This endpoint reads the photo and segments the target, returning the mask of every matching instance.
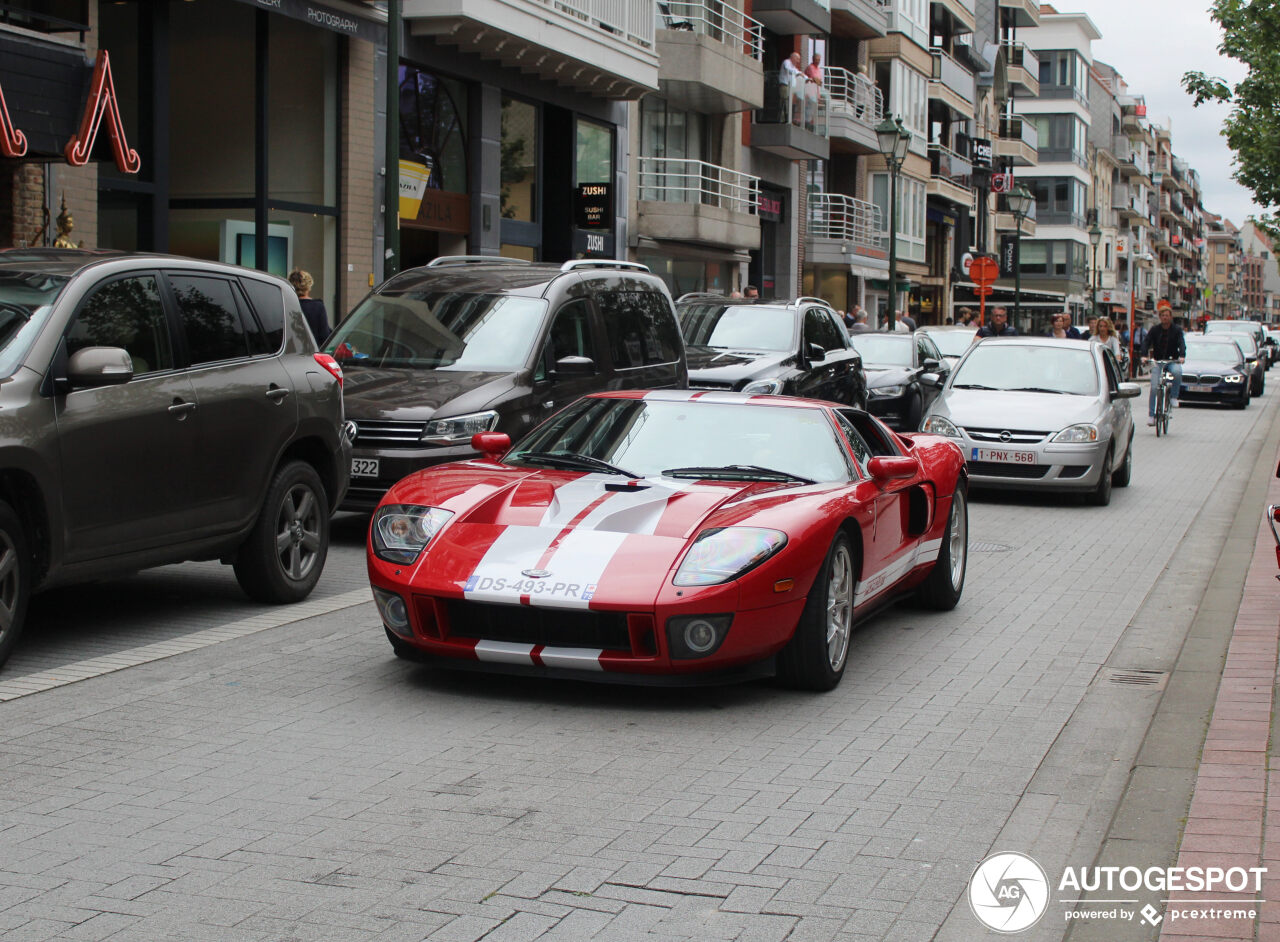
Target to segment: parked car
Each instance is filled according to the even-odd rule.
[[[1249,405],[1252,373],[1236,335],[1223,333],[1204,336],[1188,335],[1186,339],[1187,354],[1183,368],[1180,401],[1186,403],[1221,403],[1244,409]]]
[[[346,410],[355,431],[350,488],[343,510],[371,511],[394,482],[423,467],[477,456],[471,437],[478,432],[499,431],[518,438],[582,395],[607,389],[688,387],[685,351],[670,295],[664,283],[645,266],[628,262],[577,260],[560,265],[530,264],[503,257],[441,257],[426,266],[399,273],[368,295],[328,338],[325,347],[346,369]]]
[[[895,430],[916,431],[920,426],[920,421],[938,395],[950,372],[950,368],[930,337],[918,331],[914,333],[880,332],[866,332],[853,335],[853,345],[861,355],[867,378],[869,411]]]
[[[955,365],[976,339],[977,329],[972,326],[931,326],[919,328],[917,333],[928,337],[938,349],[949,368]]]
[[[1273,328],[1267,328],[1267,346],[1270,356],[1270,361],[1273,365],[1280,360],[1280,330]]]
[[[0,256],[0,408],[6,416],[0,462],[0,664],[11,653],[23,625],[31,591],[192,559],[223,559],[249,596],[269,603],[305,599],[319,579],[327,556],[329,515],[346,489],[351,448],[342,435],[341,368],[316,348],[293,290],[281,279],[229,265],[163,256],[27,250]]]
[[[1223,331],[1206,334],[1205,337],[1231,337],[1242,349],[1251,377],[1250,393],[1254,397],[1263,395],[1265,389],[1266,355],[1260,351],[1253,332],[1237,331]]]
[[[372,519],[368,548],[370,581],[388,639],[397,655],[465,668],[569,677],[679,683],[733,681],[776,671],[792,686],[816,690],[832,689],[844,673],[853,623],[885,603],[909,591],[934,610],[954,608],[963,590],[968,547],[964,459],[953,443],[931,436],[896,436],[862,410],[809,400],[729,393],[623,391],[589,396],[559,413],[513,447],[505,433],[479,434],[474,445],[485,457],[417,472],[394,486]]]
[[[1260,354],[1259,359],[1262,373],[1269,369],[1272,359],[1266,346],[1268,338],[1268,333],[1266,329],[1261,323],[1247,320],[1212,320],[1205,323],[1205,335],[1222,332],[1233,333],[1245,333],[1251,337]],[[1261,395],[1261,390],[1256,390],[1253,395]]]
[[[1134,425],[1128,400],[1141,394],[1139,385],[1122,382],[1118,364],[1111,352],[1100,344],[1050,338],[994,338],[980,341],[962,359],[922,425],[925,431],[946,436],[959,443],[966,457],[969,477],[974,486],[1084,491],[1095,505],[1109,504],[1113,486],[1126,487],[1131,480]]]
[[[866,406],[866,381],[860,359],[838,314],[824,300],[813,298],[763,303],[702,294],[683,296],[676,305],[688,353],[690,388],[738,391],[759,394],[784,394]]]

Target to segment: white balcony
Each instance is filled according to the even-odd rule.
[[[439,41],[537,77],[602,98],[625,100],[636,99],[659,88],[659,60],[655,40],[655,0],[405,0],[402,14],[410,34],[433,36]]]
[[[823,34],[831,32],[832,16],[828,0],[755,0],[752,4],[752,14],[774,33],[783,36],[818,33]]]
[[[756,111],[751,131],[751,146],[790,160],[827,159],[830,153],[829,136],[829,118],[830,96],[826,89],[804,79],[789,80],[786,72],[765,72],[765,100],[763,108]]]
[[[933,48],[931,52],[933,63],[932,75],[929,84],[929,97],[940,101],[962,118],[972,119],[976,92],[975,76],[943,49]]]
[[[1001,117],[999,127],[999,136],[995,142],[995,156],[1007,159],[1015,166],[1033,166],[1037,163],[1038,133],[1035,125],[1022,117]]]
[[[837,67],[824,69],[824,91],[828,99],[827,115],[832,152],[852,154],[873,154],[880,153],[875,129],[884,119],[883,93],[867,76]]]
[[[998,0],[999,9],[1013,11],[1017,28],[1038,27],[1040,22],[1040,5],[1039,0]]]
[[[830,193],[815,193],[810,195],[808,203],[806,261],[820,265],[847,265],[887,272],[887,253],[883,245],[886,234],[882,210],[874,204],[842,194]],[[869,274],[864,270],[861,275],[865,277]]]
[[[637,222],[639,234],[656,239],[666,239],[739,249],[758,248],[760,236],[758,211],[760,182],[758,177],[698,160],[641,156],[639,160]]]
[[[888,30],[892,0],[831,0],[831,34],[840,37],[867,39],[886,36]]]
[[[659,78],[661,94],[676,107],[711,114],[720,114],[756,109],[764,103],[763,69],[761,64],[763,27],[761,23],[732,7],[717,3],[714,7],[700,0],[661,0],[657,7],[657,40],[661,63]]]
[[[1003,43],[1002,47],[1006,55],[1007,75],[1010,89],[1014,96],[1030,98],[1038,97],[1040,91],[1039,76],[1039,64],[1038,55],[1023,43]]]

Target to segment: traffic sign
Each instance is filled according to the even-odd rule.
[[[987,284],[977,284],[974,290],[974,293],[977,297],[984,298],[991,296],[993,289],[991,285]]]
[[[999,267],[995,259],[989,256],[979,256],[974,258],[970,266],[969,274],[972,281],[980,287],[989,286],[995,282],[999,275]]]

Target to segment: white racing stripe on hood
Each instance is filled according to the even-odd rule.
[[[621,481],[618,475],[603,473],[589,473],[556,488],[551,501],[539,522],[539,526],[553,528],[557,530],[563,529],[588,506],[607,492],[604,487],[605,483]]]
[[[493,542],[464,586],[464,597],[479,601],[505,602],[518,601],[522,593],[513,587],[515,583],[526,580],[520,570],[535,567],[559,531],[553,528],[517,526],[508,526]]]
[[[581,586],[580,591],[549,592],[529,592],[531,604],[543,607],[587,609],[603,574],[628,534],[620,532],[575,529],[565,537],[545,566],[551,575],[538,581],[554,585]]]
[[[936,563],[943,541],[938,539],[922,542],[875,573],[869,575],[858,583],[855,589],[854,605],[860,605],[884,592],[920,565],[932,561]]]

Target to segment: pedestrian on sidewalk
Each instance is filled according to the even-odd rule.
[[[1093,338],[1106,347],[1118,358],[1120,357],[1120,345],[1114,325],[1109,318],[1103,317],[1097,319],[1096,323],[1093,329]]]
[[[1018,336],[1018,331],[1007,322],[1007,309],[1003,306],[997,306],[992,309],[991,323],[979,328],[976,334],[976,338],[1011,336]]]
[[[301,303],[302,312],[317,344],[322,347],[330,332],[330,328],[325,306],[322,300],[311,298],[310,292],[314,285],[314,279],[308,272],[298,269],[290,273],[287,279],[294,289]]]

